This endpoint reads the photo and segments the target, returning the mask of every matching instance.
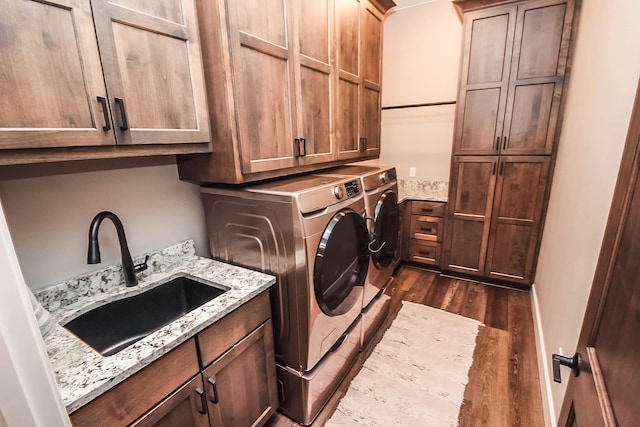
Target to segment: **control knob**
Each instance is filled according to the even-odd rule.
[[[379,176],[381,183],[385,184],[386,182],[387,184],[387,173],[385,172],[381,172]]]
[[[334,196],[339,200],[341,200],[344,196],[344,191],[342,187],[343,186],[335,186],[332,191]]]

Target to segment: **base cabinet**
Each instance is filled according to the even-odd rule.
[[[444,214],[446,202],[420,201],[405,201],[402,205],[403,231],[402,242],[403,240],[402,260],[410,262],[437,267],[441,267],[441,249],[444,226]]]
[[[537,245],[542,223],[542,214],[549,176],[550,158],[546,156],[461,156],[453,159],[451,196],[449,205],[443,269],[461,273],[524,284],[531,283]]]
[[[112,427],[132,425],[138,427],[166,427],[183,426],[194,427],[217,426],[262,426],[274,414],[278,404],[272,327],[268,292],[264,292],[209,327],[123,382],[70,415],[73,426],[99,426]]]
[[[159,427],[172,427],[176,426],[191,427],[208,427],[210,424],[207,412],[207,404],[204,392],[202,380],[201,376],[197,376],[190,381],[138,420],[131,425],[137,427],[146,427],[150,426]]]
[[[211,426],[257,426],[264,425],[278,407],[278,403],[273,344],[272,322],[268,321],[239,343],[207,368],[202,373],[206,391],[206,398]]]

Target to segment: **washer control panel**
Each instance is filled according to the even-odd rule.
[[[345,187],[347,196],[350,197],[359,193],[360,191],[359,185],[357,180],[353,180],[345,183],[344,186]]]

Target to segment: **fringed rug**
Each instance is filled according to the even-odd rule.
[[[348,390],[326,426],[337,427],[366,426],[441,427],[458,425],[458,417],[472,361],[476,338],[481,322],[422,305],[403,301],[403,305],[396,318],[350,385]]]

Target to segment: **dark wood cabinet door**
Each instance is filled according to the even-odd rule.
[[[336,91],[334,124],[337,150],[339,159],[345,159],[356,158],[360,156],[359,127],[360,107],[360,88],[361,84],[360,69],[360,59],[361,0],[335,0],[335,24],[336,32],[335,36],[336,56]]]
[[[518,7],[517,19],[504,128],[500,149],[502,154],[551,154],[555,137],[568,54],[573,14],[573,2],[560,2],[548,0],[536,1]]]
[[[462,56],[460,88],[456,118],[456,124],[453,150],[455,155],[498,154],[501,142],[504,114],[507,96],[516,14],[516,6],[506,6],[465,14],[464,29],[464,42]]]
[[[452,163],[451,180],[450,184],[451,188],[448,202],[445,239],[444,262],[443,269],[476,275],[483,275],[493,202],[498,162],[498,157],[492,156],[455,156]]]
[[[110,145],[116,144],[106,101],[107,97],[89,0],[56,0],[44,2],[23,0],[19,1],[3,1],[0,19],[0,94],[0,149]],[[105,100],[103,105],[99,98]]]
[[[173,427],[177,426],[186,427],[207,427],[210,425],[207,410],[207,406],[202,379],[200,375],[198,375],[135,422],[130,425],[133,427]]]
[[[291,167],[298,165],[294,143],[295,104],[294,99],[294,68],[290,29],[287,21],[291,12],[290,1],[268,0],[257,2],[250,0],[231,0],[227,2],[232,63],[237,110],[236,117],[239,136],[240,153],[243,173],[252,173]]]
[[[364,155],[376,155],[380,153],[381,113],[381,95],[380,88],[368,84],[366,80],[361,90],[361,113],[360,149]]]
[[[361,96],[360,119],[360,135],[359,139],[360,149],[365,156],[379,155],[380,151],[381,105],[381,83],[383,15],[369,2],[365,1],[362,8],[361,23]]]
[[[298,89],[296,93],[298,127],[295,137],[301,138],[299,152],[299,163],[308,164],[331,161],[335,155],[331,126],[332,108],[332,81],[333,77],[332,68],[333,45],[331,41],[331,25],[332,2],[328,0],[295,0],[297,52],[297,73]]]
[[[531,284],[536,246],[540,231],[542,210],[544,203],[549,173],[550,159],[545,156],[506,156],[499,159],[497,181],[487,255],[485,276],[507,281]]]
[[[113,120],[118,144],[151,144],[208,143],[210,139],[202,61],[194,0],[168,0],[161,2],[148,2],[140,0],[92,0],[93,13]]]
[[[264,425],[274,412],[278,405],[275,366],[271,320],[269,320],[233,347],[203,371],[203,375],[211,422],[212,426],[257,426]]]

